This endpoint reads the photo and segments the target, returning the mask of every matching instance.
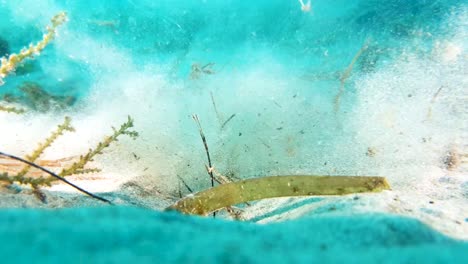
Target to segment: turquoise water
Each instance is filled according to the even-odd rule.
[[[419,52],[427,51],[438,36],[446,36],[452,33],[447,19],[463,5],[464,1],[451,0],[445,1],[434,1],[420,0],[411,2],[399,0],[385,1],[338,1],[331,3],[320,1],[315,2],[311,13],[301,12],[297,1],[269,0],[250,3],[239,1],[168,1],[153,3],[149,1],[120,1],[96,3],[92,1],[26,1],[22,3],[2,3],[1,13],[2,17],[1,38],[8,43],[9,48],[2,53],[14,52],[40,38],[49,19],[57,11],[64,10],[68,12],[70,20],[56,41],[59,48],[50,47],[36,63],[36,69],[25,76],[14,78],[1,91],[13,91],[18,82],[40,80],[46,91],[71,94],[82,97],[90,93],[92,84],[104,75],[119,74],[125,70],[123,65],[108,65],[104,62],[112,55],[100,53],[93,45],[108,46],[123,51],[136,68],[156,64],[159,70],[172,80],[185,79],[189,74],[191,64],[195,62],[203,63],[216,62],[216,72],[222,74],[238,68],[243,69],[263,66],[268,71],[275,63],[288,66],[280,72],[290,77],[298,75],[322,75],[321,79],[333,78],[333,74],[346,68],[358,50],[370,39],[369,51],[359,63],[355,74],[359,75],[361,71],[373,71],[404,51],[418,48]],[[80,57],[69,58],[72,51],[78,54],[85,49],[90,49]],[[431,32],[431,37],[417,35],[418,31]],[[325,88],[332,84],[323,84]],[[93,43],[88,43],[90,37]]]
[[[2,254],[25,250],[26,254],[14,257],[20,262],[39,255],[45,260],[71,259],[76,262],[93,257],[100,261],[150,260],[216,262],[269,262],[298,261],[386,263],[405,262],[454,263],[467,256],[467,243],[444,236],[418,221],[389,215],[394,213],[416,218],[448,233],[467,238],[468,178],[464,164],[450,171],[445,162],[448,149],[457,149],[460,155],[467,152],[465,95],[468,83],[466,69],[468,3],[461,0],[359,0],[312,1],[311,12],[303,12],[297,0],[219,1],[210,0],[110,1],[25,0],[21,1],[0,1],[0,57],[15,53],[41,39],[51,18],[61,10],[67,13],[68,21],[57,29],[57,36],[41,54],[19,66],[0,86],[0,106],[9,104],[26,109],[25,115],[0,114],[0,151],[24,156],[66,116],[70,116],[77,131],[61,138],[44,154],[44,159],[59,159],[84,153],[130,115],[135,119],[135,129],[141,134],[136,141],[124,138],[96,159],[104,173],[123,181],[144,176],[144,187],[172,197],[190,192],[180,187],[182,177],[195,192],[211,186],[205,170],[206,155],[191,114],[199,115],[208,142],[214,167],[219,173],[238,179],[282,174],[373,175],[387,176],[393,191],[354,202],[348,200],[326,203],[297,216],[309,217],[290,222],[263,226],[185,217],[130,208],[71,209],[46,212],[39,210],[0,210],[1,230]],[[308,201],[267,207],[272,211],[254,212],[250,221],[256,222],[308,206]],[[104,188],[96,182],[94,190],[108,197],[119,197],[121,189]],[[383,212],[389,214],[354,216],[355,205],[367,212]],[[331,211],[342,212],[342,217],[320,218]],[[27,90],[32,84],[41,88],[40,96]],[[26,243],[41,245],[38,249],[22,249]],[[31,203],[17,203],[0,207],[26,206]],[[108,236],[105,242],[101,238],[102,231]]]
[[[382,174],[381,170],[361,159],[349,159],[356,153],[364,153],[373,142],[356,140],[363,131],[373,131],[374,127],[363,128],[363,123],[389,131],[369,118],[368,113],[381,113],[384,119],[390,119],[396,105],[406,105],[414,103],[405,101],[414,94],[421,112],[426,111],[432,96],[441,85],[449,86],[452,94],[461,94],[463,69],[461,61],[447,66],[434,60],[434,56],[440,53],[453,42],[456,47],[466,45],[463,41],[464,1],[341,1],[335,2],[317,1],[310,12],[302,12],[298,1],[273,0],[248,3],[241,1],[157,1],[114,1],[112,5],[90,1],[33,1],[2,3],[0,11],[3,23],[0,27],[1,38],[8,43],[8,52],[16,51],[40,38],[51,16],[62,10],[67,12],[69,21],[59,29],[57,39],[35,60],[31,60],[13,76],[8,77],[0,93],[25,98],[22,103],[30,107],[33,103],[21,89],[24,82],[35,82],[52,96],[71,96],[70,107],[60,107],[57,117],[67,114],[105,115],[101,122],[115,124],[130,115],[135,119],[141,133],[142,143],[130,151],[146,157],[166,156],[156,164],[168,164],[167,174],[173,175],[175,166],[179,175],[193,174],[183,168],[203,162],[189,157],[192,150],[201,150],[190,115],[198,114],[210,139],[216,164],[245,177],[283,173]],[[445,119],[437,124],[437,129],[458,122]],[[210,73],[191,74],[192,68],[202,69],[205,65]],[[220,134],[219,128],[232,114],[236,115]],[[432,129],[431,134],[440,133],[431,128],[417,129],[419,137],[427,137],[422,130]],[[161,173],[161,167],[144,164],[140,165]],[[458,130],[443,135],[451,138],[458,135]],[[176,153],[188,162],[168,157]],[[339,104],[335,102],[342,88]],[[441,118],[448,113],[439,110]],[[420,119],[421,113],[411,118]],[[212,108],[214,100],[218,109]],[[393,100],[382,100],[383,96]]]

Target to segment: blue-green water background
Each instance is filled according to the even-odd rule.
[[[402,100],[409,94],[419,93],[428,98],[416,99],[425,104],[440,85],[460,86],[456,78],[439,69],[438,62],[431,64],[434,51],[435,45],[460,33],[460,22],[456,20],[465,9],[465,1],[401,1],[314,1],[311,13],[302,12],[298,1],[277,0],[248,2],[243,1],[41,1],[26,0],[19,2],[1,2],[0,7],[0,37],[8,43],[10,53],[40,39],[51,17],[62,10],[67,11],[69,22],[57,29],[58,36],[37,59],[28,61],[31,70],[7,77],[0,93],[21,95],[22,82],[38,82],[49,94],[77,97],[69,115],[83,111],[89,115],[100,113],[99,105],[115,115],[110,122],[114,124],[127,115],[134,117],[141,133],[141,142],[146,141],[170,152],[161,155],[169,168],[167,174],[173,175],[175,165],[179,175],[194,173],[183,169],[203,162],[203,151],[197,161],[190,156],[192,150],[201,150],[190,115],[199,114],[210,142],[215,162],[219,168],[229,167],[243,177],[277,174],[305,173],[372,174],[382,173],[359,160],[350,159],[347,154],[366,152],[366,143],[352,143],[361,125],[356,126],[354,112],[366,99],[358,99],[355,82],[387,69],[394,70],[382,79],[402,92],[395,99]],[[424,65],[423,75],[402,77],[395,61],[405,61],[405,54]],[[212,75],[205,74],[195,81],[189,77],[193,64],[202,66],[214,62]],[[154,164],[154,149],[147,143],[133,150]],[[370,92],[390,97],[395,90],[383,82],[380,86],[372,87]],[[341,86],[340,81],[348,69],[350,74],[345,81],[338,115],[334,103]],[[237,115],[220,134],[217,120],[221,125],[232,113]],[[174,165],[175,158],[168,157],[175,152],[182,156],[180,164]],[[353,65],[353,59],[363,47],[368,47]],[[211,95],[215,99],[220,115],[215,115]],[[344,150],[343,145],[356,145],[360,149]],[[390,83],[397,77],[406,82],[402,87],[396,82]],[[429,76],[438,78],[437,82],[426,81]],[[334,164],[332,170],[322,164]],[[377,106],[388,101],[372,102]],[[155,171],[166,170],[160,165]],[[365,118],[361,107],[360,118]],[[145,164],[139,167],[156,167]]]
[[[277,63],[286,64],[291,73],[333,73],[345,69],[355,54],[367,40],[371,40],[370,51],[363,60],[360,70],[372,70],[406,50],[419,49],[422,53],[431,47],[435,38],[417,35],[417,31],[428,31],[434,36],[450,34],[451,28],[446,19],[466,1],[451,0],[443,1],[418,0],[414,1],[393,0],[387,1],[370,0],[360,1],[315,1],[311,13],[302,13],[297,1],[272,0],[268,1],[168,1],[58,1],[29,1],[1,4],[0,13],[2,20],[0,26],[0,36],[7,41],[11,52],[17,51],[31,42],[40,39],[51,16],[59,10],[66,10],[71,18],[65,29],[72,34],[78,32],[81,36],[67,36],[67,41],[73,41],[73,47],[87,49],[86,45],[79,45],[82,34],[105,45],[109,43],[118,48],[126,51],[140,67],[153,63],[166,66],[162,69],[173,78],[186,78],[193,62],[213,62],[224,67],[247,67],[261,63],[264,56],[272,56]],[[59,50],[49,48],[37,63],[42,70],[20,78],[12,79],[1,92],[13,91],[18,82],[26,80],[39,80],[49,92],[86,96],[94,80],[102,74],[115,74],[104,67],[91,68],[81,61],[69,57]],[[51,67],[60,69],[60,82],[50,77]],[[16,19],[17,12],[24,15],[28,19]],[[326,62],[323,53],[330,54]],[[95,59],[99,60],[99,54],[94,54]]]

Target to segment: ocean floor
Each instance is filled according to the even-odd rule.
[[[281,222],[296,219],[313,219],[319,217],[344,217],[376,213],[387,215],[415,218],[441,233],[456,239],[468,240],[468,218],[466,214],[464,199],[457,200],[452,198],[448,201],[438,198],[435,194],[414,190],[410,193],[401,188],[380,193],[347,195],[343,196],[326,196],[295,198],[277,198],[258,201],[239,208],[241,221],[252,222],[262,224]],[[151,176],[139,177],[124,181],[115,181],[115,175],[108,175],[106,180],[104,175],[100,178],[91,180],[87,179],[75,180],[74,183],[87,190],[106,198],[119,206],[133,206],[152,210],[161,211],[176,202],[179,198],[176,194],[166,193],[153,181]],[[64,184],[57,184],[50,188],[43,188],[42,191],[46,198],[43,202],[28,188],[10,187],[4,188],[0,195],[1,199],[0,206],[4,208],[40,208],[51,209],[89,207],[104,207],[108,205],[83,194]],[[223,219],[232,219],[232,216],[223,210],[216,217]],[[440,189],[458,185],[442,182]],[[448,181],[450,176],[445,176],[444,180]]]

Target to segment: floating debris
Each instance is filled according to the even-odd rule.
[[[193,63],[191,67],[191,70],[190,77],[192,80],[199,79],[203,76],[201,75],[211,75],[215,73],[213,69],[212,69],[215,64],[211,62],[204,65],[203,66],[197,63]]]
[[[377,150],[373,147],[368,147],[366,154],[366,156],[371,157],[375,157],[376,153],[377,155]]]
[[[341,98],[344,92],[345,84],[347,80],[351,75],[353,68],[355,64],[362,55],[368,48],[369,47],[370,39],[367,39],[358,52],[356,53],[351,62],[343,73],[340,78],[340,87],[338,92],[334,99],[335,108],[335,112],[336,114],[339,110],[340,106]]]

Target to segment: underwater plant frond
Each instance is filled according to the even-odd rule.
[[[0,86],[4,84],[4,80],[10,73],[14,72],[17,66],[25,60],[29,58],[33,58],[34,56],[39,55],[42,50],[55,38],[58,27],[67,21],[67,16],[65,12],[60,12],[51,19],[52,25],[47,27],[47,33],[43,34],[43,39],[34,45],[31,43],[28,48],[24,48],[17,54],[10,54],[7,59],[5,56],[0,59]]]
[[[294,196],[329,195],[342,195],[354,193],[377,192],[390,189],[390,186],[384,177],[356,176],[304,176],[274,176],[250,179],[220,185],[181,199],[167,209],[170,210],[176,210],[186,214],[206,215],[222,208],[250,201],[270,198]]]
[[[21,158],[16,156],[0,152],[0,155],[19,161],[25,163],[30,166],[40,170],[48,174],[52,177],[63,182],[84,193],[94,198],[107,203],[111,204],[113,203],[108,200],[91,193],[72,183],[60,176],[47,169],[27,160]],[[32,189],[37,189],[38,186],[43,185],[50,185],[49,178],[39,178],[37,179],[21,177],[17,176],[9,177],[7,173],[0,173],[0,180],[3,180],[12,183],[16,181],[18,182],[22,180],[25,181],[24,184],[29,184],[34,188]]]
[[[47,112],[54,109],[64,109],[71,106],[76,102],[76,98],[73,96],[64,96],[56,95],[52,94],[45,90],[43,86],[36,82],[29,81],[25,81],[20,84],[17,88],[21,94],[15,97],[9,95],[5,98],[16,102],[31,110],[42,112]]]
[[[88,162],[93,161],[93,158],[97,155],[102,154],[103,150],[110,146],[114,142],[118,141],[118,137],[122,135],[127,135],[133,139],[139,136],[138,132],[130,130],[129,129],[133,127],[133,120],[129,115],[127,122],[123,123],[119,129],[112,128],[114,132],[111,136],[106,137],[102,142],[99,142],[97,146],[93,149],[89,149],[88,153],[84,155],[80,156],[79,161],[74,163],[69,167],[62,170],[59,175],[63,177],[79,173],[83,173],[84,168]]]
[[[81,174],[98,173],[102,171],[102,170],[98,168],[90,168],[86,169],[76,170],[74,174]]]
[[[0,104],[0,111],[3,111],[9,113],[22,114],[26,111],[24,109],[13,107],[1,106]]]
[[[38,159],[46,148],[47,148],[61,135],[66,131],[74,131],[70,124],[71,119],[66,117],[64,122],[46,139],[45,143],[39,144],[39,147],[29,156],[22,158],[0,152],[0,156],[6,157],[7,163],[0,163],[0,169],[4,171],[0,175],[0,182],[11,184],[17,183],[23,185],[30,185],[37,198],[44,202],[46,199],[45,194],[41,192],[40,187],[47,186],[51,186],[52,182],[59,180],[68,184],[82,192],[95,198],[105,202],[110,203],[110,201],[90,193],[73,184],[63,177],[74,174],[94,173],[100,171],[100,169],[94,168],[84,168],[88,161],[91,161],[95,155],[102,153],[103,149],[107,147],[121,135],[127,135],[133,138],[138,136],[137,132],[129,130],[133,125],[133,121],[130,116],[127,121],[118,130],[114,129],[114,134],[98,144],[95,150],[90,150],[85,156],[81,156],[78,162],[73,163],[71,166],[62,170],[63,175],[58,175],[43,166],[64,168],[64,163],[71,161],[75,157],[69,157],[56,160],[40,160]],[[22,163],[27,165],[19,172],[17,172]],[[40,171],[29,172],[31,167]],[[9,162],[7,160],[19,161],[19,163]],[[51,176],[44,176],[44,172]]]
[[[24,185],[30,185],[34,188],[36,188],[39,186],[51,186],[51,182],[53,181],[53,178],[46,178],[42,177],[36,178],[26,177],[18,175],[9,175],[9,174],[5,172],[6,173],[0,173],[0,181],[3,182],[10,184],[16,183]]]
[[[56,130],[52,132],[52,133],[43,143],[39,143],[38,147],[33,151],[31,155],[26,155],[26,159],[31,162],[35,162],[43,153],[46,149],[52,145],[54,141],[66,131],[72,132],[76,130],[70,125],[71,121],[70,117],[65,117],[65,119],[63,123],[58,126]],[[30,166],[25,166],[17,175],[22,176],[26,175],[30,168]]]

